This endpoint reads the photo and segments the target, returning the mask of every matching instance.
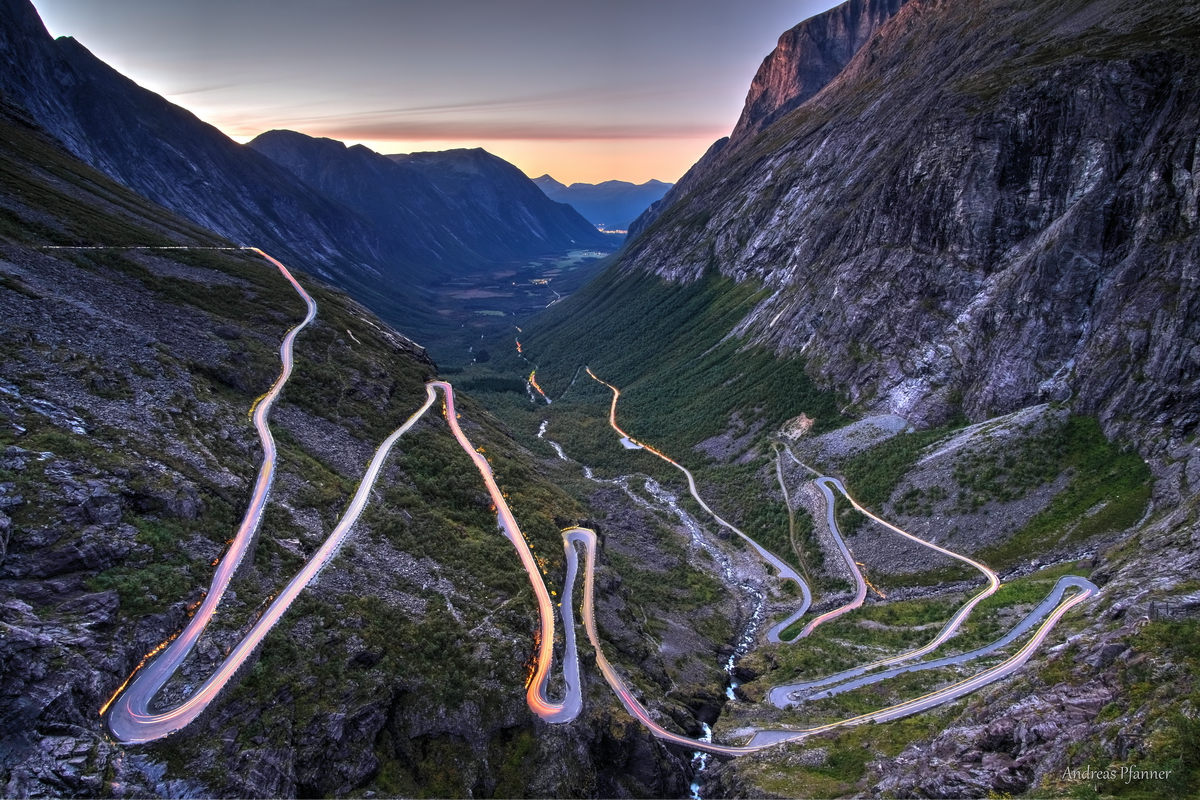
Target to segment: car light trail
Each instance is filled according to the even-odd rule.
[[[254,401],[250,414],[265,451],[246,513],[225,557],[219,558],[211,585],[198,602],[188,607],[191,618],[185,628],[148,652],[100,711],[116,738],[125,743],[148,742],[174,733],[199,716],[232,678],[298,596],[332,558],[365,508],[372,488],[393,445],[442,397],[441,409],[454,437],[476,466],[489,493],[499,526],[516,550],[533,588],[539,616],[526,682],[526,700],[530,710],[549,723],[574,721],[583,705],[573,614],[573,592],[578,574],[578,544],[583,546],[586,561],[581,618],[595,652],[597,666],[626,709],[658,738],[692,748],[736,757],[842,726],[887,721],[932,708],[1011,674],[1027,661],[1065,612],[1097,593],[1096,586],[1081,578],[1063,578],[1038,609],[1004,638],[971,653],[894,670],[926,669],[976,658],[1014,640],[1044,615],[1045,619],[1022,648],[997,665],[934,692],[873,712],[804,730],[757,730],[745,745],[725,745],[683,736],[659,726],[604,655],[594,619],[594,567],[597,544],[595,532],[579,527],[562,531],[567,567],[561,602],[555,602],[543,579],[546,559],[534,555],[495,479],[483,448],[476,449],[462,431],[455,411],[453,386],[446,381],[427,382],[425,403],[379,446],[346,510],[328,538],[277,596],[266,600],[267,607],[243,639],[233,647],[217,670],[183,703],[162,713],[150,713],[149,704],[186,658],[210,621],[260,524],[273,480],[277,453],[267,422],[269,413],[292,371],[294,338],[316,316],[316,304],[282,263],[256,248],[243,248],[257,253],[278,268],[306,303],[307,316],[286,334],[280,348],[281,372],[269,392]],[[831,528],[850,565],[857,570],[833,520],[833,486],[862,513],[899,534],[977,568],[988,577],[989,586],[961,608],[929,645],[809,684],[774,688],[787,703],[796,688],[844,682],[875,667],[919,657],[946,640],[977,603],[1000,587],[997,575],[984,565],[908,534],[860,506],[836,479],[822,476],[816,481],[827,497]],[[589,375],[613,390],[609,424],[621,437],[663,459],[684,473],[694,500],[720,524],[745,539],[784,579],[796,581],[804,595],[803,608],[769,632],[768,639],[797,620],[812,603],[807,585],[794,570],[714,512],[699,495],[691,472],[663,453],[630,437],[616,424],[615,411],[620,392],[587,369]],[[555,636],[556,607],[564,627],[563,676],[566,689],[561,703],[546,697]],[[1066,598],[1071,587],[1080,591]],[[882,679],[874,674],[865,681]]]
[[[431,407],[436,397],[432,387],[428,385],[426,403],[380,445],[346,511],[325,542],[272,602],[243,639],[232,650],[215,672],[184,703],[162,713],[151,713],[149,704],[186,658],[214,614],[261,521],[275,471],[276,448],[267,423],[269,412],[291,373],[293,364],[293,343],[300,330],[316,316],[316,304],[282,263],[256,248],[249,248],[276,266],[304,300],[308,311],[303,321],[288,332],[280,347],[282,371],[267,395],[254,405],[253,419],[265,452],[247,512],[201,603],[183,631],[148,654],[101,711],[115,737],[126,743],[146,742],[167,736],[188,724],[204,711],[288,608],[300,591],[314,579],[338,548],[366,506],[370,490],[392,446]]]
[[[536,369],[531,372],[527,380],[531,387],[540,395],[545,399],[547,404],[551,404],[551,400],[545,393],[537,382],[536,377]]]
[[[711,509],[699,494],[694,477],[690,471],[660,451],[635,439],[619,427],[616,422],[615,412],[620,393],[619,389],[596,376],[588,367],[584,368],[593,379],[609,388],[613,393],[609,414],[609,424],[620,436],[661,458],[682,472],[687,480],[690,494],[704,510],[718,523],[740,537],[750,545],[761,558],[775,568],[779,578],[794,581],[801,590],[802,598],[800,608],[786,619],[769,630],[767,636],[770,641],[777,643],[779,634],[785,630],[806,613],[812,602],[811,592],[807,583],[791,566],[761,546],[751,537],[721,517]]]
[[[702,750],[729,755],[741,755],[843,726],[897,719],[949,701],[1009,675],[1025,663],[1064,613],[1099,591],[1087,580],[1072,576],[1061,580],[1038,610],[1057,604],[1029,642],[1012,657],[974,676],[918,698],[848,719],[804,730],[760,730],[743,746],[717,745],[670,732],[655,723],[603,658],[593,627],[588,627],[589,637],[597,650],[597,664],[627,709],[660,738]],[[879,517],[859,504],[836,478],[820,476],[814,481],[825,495],[829,528],[846,562],[856,577],[857,591],[851,603],[820,616],[807,624],[795,641],[808,635],[817,625],[862,605],[868,585],[839,533],[834,513],[834,498],[830,487],[836,488],[861,513],[906,538],[972,566],[985,576],[988,585],[962,606],[928,645],[833,676],[840,681],[878,667],[914,659],[934,650],[952,636],[977,604],[997,591],[1000,585],[998,575],[986,565],[911,535]],[[806,584],[798,575],[744,533],[717,515],[698,494],[694,478],[687,469],[661,452],[633,438],[617,425],[615,413],[620,391],[585,367],[590,376],[613,391],[608,423],[619,436],[655,454],[685,473],[692,496],[712,518],[750,543],[760,555],[780,571],[780,576],[795,580],[804,590],[803,608],[767,632],[769,641],[780,642],[779,635],[806,611],[811,601]],[[1021,625],[1000,640],[976,651],[947,659],[943,663],[959,663],[991,652],[1008,643],[1037,620],[1032,612]],[[768,697],[780,707],[792,704],[791,694],[801,685],[774,687]],[[590,620],[590,594],[585,599],[585,626]],[[1077,587],[1081,591],[1068,599],[1062,599],[1067,588]],[[940,666],[942,663],[912,666],[905,670]],[[824,685],[835,682],[834,678],[812,683]],[[590,552],[594,551],[594,533],[591,537]],[[793,460],[812,471],[790,453]]]

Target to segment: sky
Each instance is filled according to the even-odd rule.
[[[548,173],[561,182],[677,180],[713,142],[732,131],[754,73],[784,30],[838,3],[828,0],[279,0],[32,0],[53,35],[72,36],[117,70],[243,142],[266,130],[284,128],[365,145],[385,154],[479,146],[516,164],[532,178]]]

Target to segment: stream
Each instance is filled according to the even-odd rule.
[[[679,498],[654,479],[643,475],[626,475],[611,479],[598,478],[589,466],[580,464],[586,479],[597,483],[617,486],[638,505],[652,511],[666,510],[679,521],[689,534],[693,552],[700,549],[709,554],[720,569],[726,585],[739,587],[752,600],[753,610],[722,669],[726,673],[725,694],[728,700],[736,700],[735,691],[739,684],[734,674],[734,666],[739,659],[751,650],[764,620],[767,601],[766,593],[749,583],[739,581],[731,557],[705,536],[697,519],[679,504]],[[544,437],[550,420],[543,420],[536,436],[548,443],[555,451],[560,460],[571,461],[559,443]],[[707,768],[711,754],[697,750],[693,755],[692,762],[697,776]],[[649,501],[630,486],[630,480],[642,480],[643,490],[654,498],[654,502]],[[701,741],[712,742],[712,728],[706,723],[701,722],[703,733]],[[690,800],[700,800],[700,781],[691,783]]]

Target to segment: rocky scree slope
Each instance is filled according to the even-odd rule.
[[[1107,432],[1160,438],[1163,450],[1195,427],[1199,385],[1197,292],[1199,190],[1194,180],[1200,125],[1200,11],[1169,2],[1073,4],[1054,0],[970,4],[920,0],[907,3],[878,30],[826,88],[758,133],[707,156],[683,182],[689,188],[626,248],[622,269],[651,271],[672,281],[694,281],[709,270],[760,284],[769,292],[739,324],[735,333],[783,352],[803,353],[814,377],[845,392],[858,409],[897,413],[919,423],[936,423],[959,411],[976,420],[1046,400],[1071,400],[1076,410],[1098,414]]]
[[[303,314],[303,304],[277,271],[250,253],[206,250],[44,249],[45,244],[219,247],[229,244],[153,205],[73,158],[16,106],[0,105],[0,648],[0,785],[5,796],[319,796],[363,792],[460,796],[680,794],[678,760],[604,702],[590,702],[587,721],[547,732],[524,703],[524,667],[536,625],[525,574],[502,536],[473,466],[435,415],[419,424],[396,449],[365,516],[344,547],[221,698],[191,728],[160,743],[125,747],[107,738],[98,711],[145,654],[184,625],[243,510],[261,453],[246,412],[278,373],[278,341]],[[321,541],[340,514],[376,444],[420,405],[435,368],[419,349],[346,297],[301,275],[320,312],[296,343],[296,369],[271,419],[280,450],[279,472],[253,558],[244,564],[211,628],[163,697],[166,704],[191,690]],[[461,398],[462,424],[489,453],[529,538],[553,576],[563,566],[559,526],[580,519],[581,507],[536,476],[524,451],[469,399]]]

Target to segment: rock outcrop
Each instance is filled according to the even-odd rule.
[[[852,0],[806,20],[783,34],[774,50],[764,60],[752,82],[740,117],[729,139],[734,147],[756,135],[824,89],[849,63],[862,46],[872,38],[881,26],[897,13],[906,0]]]

